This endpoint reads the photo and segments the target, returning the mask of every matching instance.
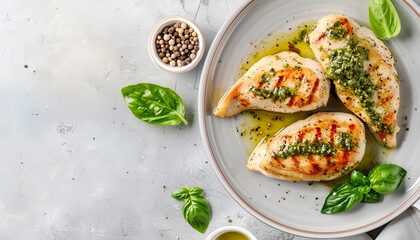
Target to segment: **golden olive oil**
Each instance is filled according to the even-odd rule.
[[[249,238],[242,234],[243,233],[235,232],[226,232],[217,237],[216,240],[249,240]]]
[[[305,29],[308,33],[315,24],[315,22],[310,22],[299,25],[295,30],[286,33],[270,33],[265,39],[260,42],[256,43],[251,43],[254,47],[253,49],[245,59],[240,67],[240,77],[253,65],[257,62],[262,58],[268,55],[276,54],[280,52],[289,50],[289,45],[293,44],[295,48],[299,49],[301,56],[307,58],[315,59],[315,55],[309,45],[303,41],[300,41],[295,44],[296,40],[300,40],[300,35]]]

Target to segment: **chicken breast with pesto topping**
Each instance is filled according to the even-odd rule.
[[[214,115],[222,117],[229,117],[237,114],[244,110],[251,109],[261,109],[274,112],[289,113],[301,111],[307,111],[316,109],[327,104],[330,90],[330,82],[326,79],[325,74],[320,64],[313,60],[304,58],[293,52],[286,51],[274,55],[266,56],[252,66],[223,96],[214,110]]]
[[[319,20],[315,28],[309,35],[310,45],[318,60],[321,64],[326,72],[328,77],[333,80],[337,95],[346,107],[365,121],[378,140],[387,147],[393,148],[397,145],[396,135],[399,130],[397,123],[397,115],[400,101],[399,82],[394,64],[394,59],[392,54],[382,41],[378,39],[370,29],[362,26],[350,17],[342,15],[332,14],[324,17]]]
[[[255,148],[248,161],[247,168],[251,170],[260,172],[269,177],[286,180],[295,181],[323,181],[335,179],[348,173],[356,167],[360,162],[364,154],[366,143],[364,125],[356,116],[345,113],[334,112],[332,113],[318,113],[311,116],[304,120],[298,121],[287,127],[281,131],[275,136],[269,139]]]

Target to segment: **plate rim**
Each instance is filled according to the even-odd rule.
[[[226,35],[230,35],[243,18],[246,11],[252,9],[253,5],[261,0],[246,0],[235,10],[218,31],[212,42],[206,57],[202,70],[200,78],[200,83],[198,97],[198,115],[200,134],[208,157],[210,157],[210,162],[215,173],[218,179],[229,194],[237,203],[249,213],[261,221],[279,230],[284,231],[289,233],[306,237],[325,237],[329,238],[350,236],[366,232],[376,228],[390,221],[406,210],[416,201],[420,198],[420,185],[408,199],[390,212],[378,219],[362,226],[341,230],[328,232],[324,231],[319,231],[307,230],[289,226],[285,224],[276,221],[266,216],[253,207],[243,198],[239,194],[230,183],[223,173],[218,164],[211,145],[206,122],[206,102],[205,95],[211,66],[214,62],[215,53],[221,45],[225,45],[222,41]],[[401,0],[417,15],[420,19],[420,7],[412,0]],[[239,18],[239,22],[235,23]]]

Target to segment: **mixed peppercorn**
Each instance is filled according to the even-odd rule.
[[[192,62],[196,57],[199,50],[199,43],[198,34],[190,27],[184,23],[176,23],[169,26],[164,27],[161,33],[158,34],[155,41],[157,53],[162,62],[171,66],[177,66],[179,67],[184,66]]]

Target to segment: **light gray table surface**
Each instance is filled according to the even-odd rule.
[[[165,0],[161,1],[143,0],[37,0],[3,0],[0,4],[0,153],[0,239],[204,239],[212,230],[225,225],[235,225],[247,228],[260,239],[297,239],[292,235],[275,229],[261,222],[242,209],[229,195],[215,176],[201,142],[197,113],[198,87],[203,60],[193,71],[183,74],[169,74],[155,67],[147,55],[147,41],[150,31],[157,22],[166,16],[181,15],[195,20],[204,32],[207,50],[219,28],[243,0]],[[120,90],[124,86],[140,82],[150,82],[172,88],[182,97],[186,106],[188,126],[165,127],[149,125],[135,118],[123,101]],[[191,228],[182,217],[181,204],[170,196],[172,190],[185,185],[202,187],[212,207],[212,220],[204,236]]]

